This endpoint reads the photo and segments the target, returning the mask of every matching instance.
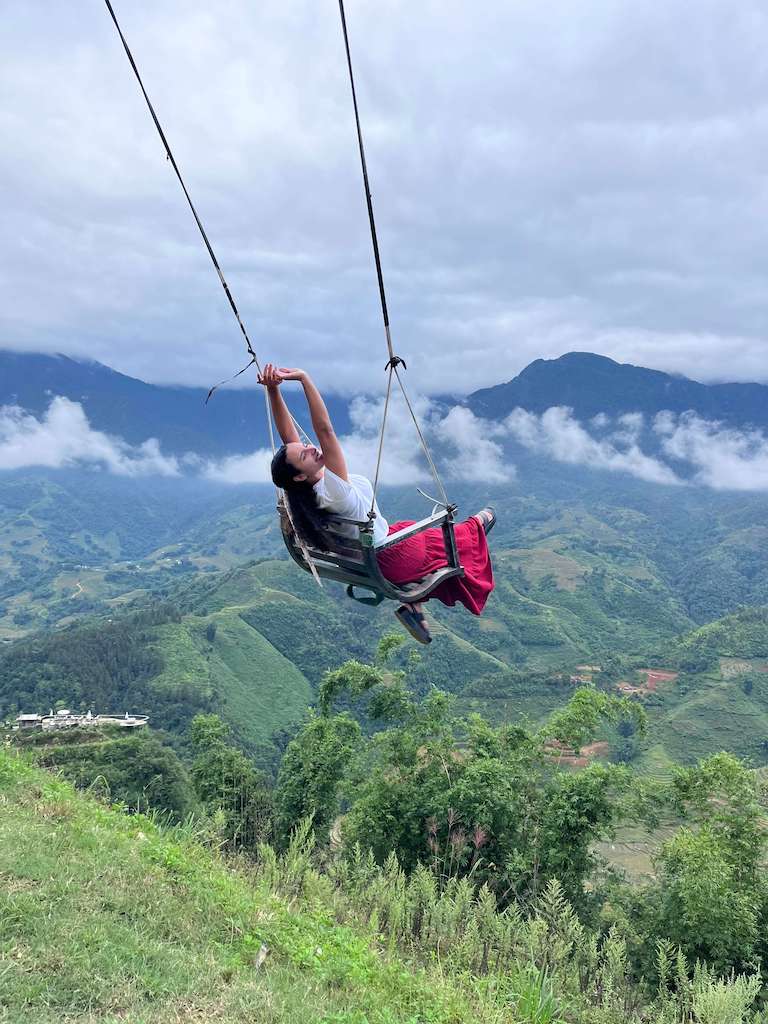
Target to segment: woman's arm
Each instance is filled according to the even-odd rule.
[[[305,370],[280,368],[278,372],[282,380],[298,380],[302,385],[307,401],[314,431],[322,450],[325,466],[342,479],[348,480],[348,471],[342,448],[335,433],[330,417],[321,394]]]
[[[272,412],[278,432],[284,444],[300,442],[300,437],[290,413],[280,391],[279,386],[283,379],[277,372],[273,364],[268,363],[259,377],[259,382],[266,386]]]

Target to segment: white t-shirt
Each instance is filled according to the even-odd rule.
[[[341,517],[363,522],[367,522],[373,496],[372,484],[366,477],[350,473],[347,482],[326,468],[322,477],[313,486],[318,505],[322,509]],[[388,536],[389,524],[382,516],[376,503],[374,503],[375,518],[373,528],[374,546],[381,544]],[[338,531],[346,536],[357,537],[357,531],[354,526],[347,524],[339,524]]]

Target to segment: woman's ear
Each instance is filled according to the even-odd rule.
[[[294,482],[303,482],[307,480],[307,475],[303,473],[294,476],[293,479]]]

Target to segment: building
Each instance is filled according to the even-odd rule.
[[[148,715],[131,715],[126,712],[121,715],[113,714],[95,715],[89,710],[85,715],[73,713],[70,709],[63,709],[54,713],[52,709],[48,715],[22,713],[16,717],[16,728],[23,730],[40,728],[46,731],[77,727],[82,728],[97,727],[111,725],[126,729],[135,729],[148,725]]]
[[[22,713],[16,717],[17,728],[22,729],[34,729],[42,727],[42,717],[38,714],[28,714]]]

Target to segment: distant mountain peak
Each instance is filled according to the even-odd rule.
[[[633,411],[651,415],[664,410],[680,413],[693,410],[706,419],[719,420],[732,425],[768,428],[768,386],[759,384],[724,384],[706,385],[689,378],[617,361],[605,356],[588,352],[570,352],[555,358],[534,360],[509,382],[477,391],[468,397],[466,404],[478,415],[493,418],[505,416],[517,406],[538,413],[557,405],[570,406],[578,418],[588,419],[601,412],[612,416]]]

